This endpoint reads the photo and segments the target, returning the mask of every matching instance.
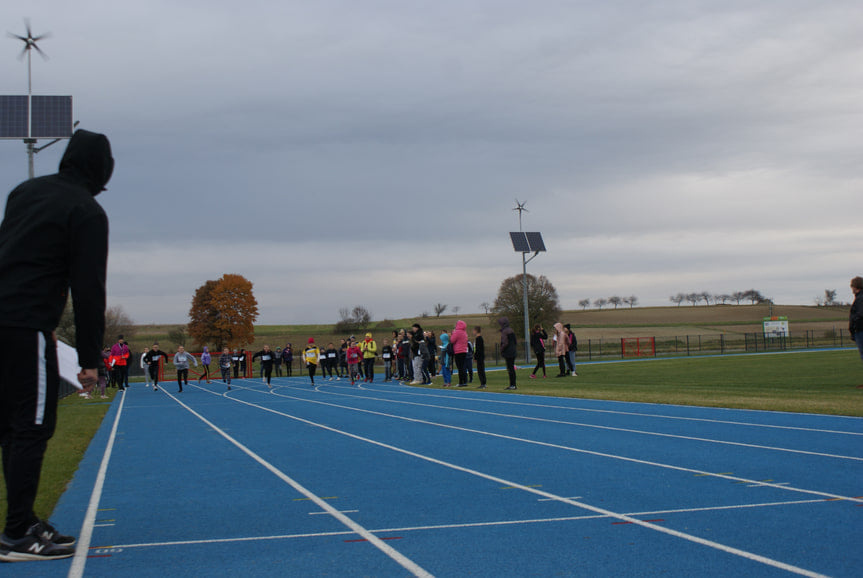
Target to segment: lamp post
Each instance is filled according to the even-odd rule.
[[[518,211],[520,228],[518,232],[509,232],[514,250],[522,253],[523,269],[522,283],[523,287],[523,313],[524,331],[525,363],[530,365],[530,335],[529,318],[528,287],[526,265],[541,252],[547,252],[540,232],[522,232],[522,213],[528,211],[525,207],[526,202],[520,202],[516,199],[517,207],[513,210]],[[527,258],[527,254],[533,252],[533,257]]]

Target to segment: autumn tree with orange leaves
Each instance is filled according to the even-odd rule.
[[[210,280],[196,290],[189,314],[188,334],[199,344],[213,344],[219,349],[226,346],[231,348],[244,346],[254,342],[254,325],[258,315],[258,305],[253,293],[253,284],[242,275],[226,274],[216,281]]]

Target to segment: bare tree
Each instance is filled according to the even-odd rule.
[[[357,305],[352,310],[345,307],[339,309],[340,318],[335,327],[336,331],[340,333],[347,333],[364,330],[370,324],[372,316],[370,312],[366,307]]]
[[[682,303],[682,302],[686,300],[686,295],[682,293],[677,293],[677,294],[669,297],[670,301],[675,304],[679,307]]]
[[[461,307],[459,306],[453,306],[452,309],[453,314],[457,315],[461,309]]]
[[[579,301],[578,304],[583,310],[587,310],[585,309],[590,306],[591,302],[590,298],[586,298]]]
[[[689,302],[692,306],[696,306],[701,299],[701,293],[692,293],[686,294],[685,298],[687,302]]]
[[[594,301],[593,303],[595,307],[597,307],[601,311],[603,307],[608,304],[608,299],[604,298],[599,298],[595,300]]]
[[[630,305],[630,309],[637,305],[638,301],[638,297],[634,295],[629,296],[623,299],[624,304]]]
[[[713,297],[709,292],[705,291],[704,291],[699,294],[700,298],[704,301],[706,305],[710,306],[711,299],[713,299]]]
[[[724,305],[733,298],[728,294],[717,294],[719,295],[714,295],[714,302],[716,303],[720,303]]]
[[[440,303],[436,303],[433,308],[436,316],[436,317],[440,317],[446,310],[448,306],[447,307],[447,304]]]
[[[478,306],[482,309],[483,309],[486,314],[488,314],[491,308],[491,304],[489,302],[485,301]]]
[[[608,298],[608,303],[614,306],[616,310],[620,304],[621,305],[623,301],[621,297],[615,295]]]
[[[751,289],[744,292],[742,298],[750,300],[750,304],[755,304],[764,302],[767,300],[761,293],[761,292],[754,289]]]
[[[740,302],[746,298],[746,293],[741,291],[736,291],[731,294],[730,299],[735,301],[736,305],[740,305]]]

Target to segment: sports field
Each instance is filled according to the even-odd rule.
[[[863,419],[859,418],[411,388],[397,384],[369,384],[354,388],[342,382],[321,382],[313,389],[305,377],[276,379],[273,391],[257,380],[240,381],[229,393],[218,383],[154,392],[138,384],[114,401],[71,486],[54,512],[53,522],[70,532],[80,527],[79,556],[73,560],[3,566],[8,576],[388,575],[723,575],[769,576],[786,574],[856,576],[863,565],[863,552],[857,545],[863,507]]]

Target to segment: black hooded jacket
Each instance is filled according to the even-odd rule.
[[[72,137],[62,158],[59,173],[29,180],[17,186],[8,196],[0,232],[0,326],[32,329],[49,332],[56,328],[71,288],[76,324],[76,343],[80,365],[86,369],[97,368],[103,363],[101,354],[105,321],[105,289],[108,243],[108,220],[104,211],[94,198],[103,190],[111,176],[114,164],[108,139],[103,135],[79,129]]]
[[[516,357],[518,352],[517,345],[517,341],[514,330],[510,327],[510,323],[508,317],[502,317],[498,319],[501,330],[501,339],[500,348],[502,357],[511,359]]]

